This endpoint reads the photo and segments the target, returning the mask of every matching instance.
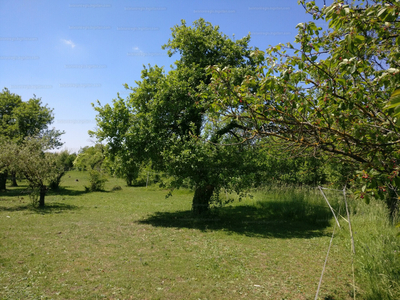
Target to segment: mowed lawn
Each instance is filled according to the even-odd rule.
[[[26,186],[21,186],[0,194],[0,299],[314,299],[332,232],[334,223],[323,199],[314,209],[320,216],[311,216],[312,221],[298,215],[280,214],[275,211],[285,211],[285,204],[271,199],[271,204],[260,205],[255,196],[216,210],[209,215],[196,219],[190,214],[192,192],[188,190],[175,190],[173,196],[166,199],[167,191],[154,187],[126,187],[122,180],[110,178],[105,192],[84,193],[84,185],[88,185],[86,173],[72,171],[65,176],[62,183],[63,189],[57,194],[50,192],[46,199],[46,208],[42,210],[31,208],[28,195],[22,193]],[[320,299],[351,299],[352,280],[350,246],[339,237],[333,241],[320,292]],[[115,185],[120,185],[123,190],[111,191]]]

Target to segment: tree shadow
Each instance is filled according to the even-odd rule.
[[[6,191],[2,191],[0,194],[0,201],[3,200],[10,200],[6,198],[9,198],[14,197],[21,198],[28,197],[29,199],[29,195],[33,192],[32,191],[28,186],[24,186],[20,185],[22,186],[14,187],[11,189],[7,189]],[[50,189],[47,191],[46,196],[78,196],[84,194],[90,193],[84,190],[69,189],[68,190],[69,186],[62,187],[58,187],[60,188],[54,190]]]
[[[44,208],[35,207],[31,204],[25,204],[8,207],[0,206],[0,211],[8,212],[23,211],[27,211],[32,213],[43,214],[47,214],[62,213],[68,211],[78,210],[82,209],[82,207],[74,205],[67,204],[56,202],[51,202],[53,203],[46,204]]]
[[[252,237],[273,238],[310,238],[328,235],[323,230],[330,226],[332,215],[330,211],[326,207],[310,204],[276,201],[269,201],[261,204],[236,206],[214,209],[206,215],[202,216],[194,216],[191,210],[184,211],[168,212],[157,212],[142,220],[136,222],[140,224],[149,224],[153,226],[197,229],[201,231],[206,231],[213,230],[217,231],[221,230],[230,234],[234,233]]]
[[[84,194],[91,193],[84,190],[68,189],[71,186],[62,186],[64,187],[59,187],[59,188],[54,190],[50,189],[48,191],[46,195],[47,196],[78,196]]]

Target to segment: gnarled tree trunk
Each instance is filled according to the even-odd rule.
[[[215,188],[213,185],[202,185],[196,187],[194,197],[193,196],[192,209],[194,214],[199,215],[209,211],[210,200]]]
[[[45,206],[45,197],[47,189],[45,185],[43,185],[40,187],[39,202],[39,207],[42,208]]]

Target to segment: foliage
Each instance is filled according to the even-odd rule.
[[[112,170],[112,166],[106,157],[106,149],[104,145],[100,144],[96,144],[95,146],[89,147],[88,146],[81,149],[73,162],[74,168],[80,171],[89,171],[90,185],[84,188],[88,191],[100,191],[104,190],[104,186],[108,179],[105,172]]]
[[[199,104],[197,96],[201,85],[207,85],[210,81],[205,68],[212,63],[223,67],[228,66],[251,70],[254,63],[248,44],[249,36],[234,42],[220,32],[218,27],[199,19],[189,28],[183,20],[180,26],[172,27],[172,38],[163,48],[168,50],[170,56],[178,52],[181,58],[175,62],[175,68],[166,75],[163,69],[157,66],[145,68],[136,87],[129,87],[126,83],[125,88],[132,90],[130,96],[125,100],[119,97],[113,100],[113,104],[101,106],[100,101],[95,109],[98,113],[96,118],[98,130],[90,133],[102,141],[106,141],[109,148],[109,156],[122,163],[121,172],[134,177],[138,175],[141,165],[151,163],[153,170],[164,172],[172,177],[171,187],[178,187],[189,181],[196,191],[193,201],[193,209],[197,214],[208,210],[210,196],[224,185],[237,189],[244,185],[244,181],[239,179],[250,165],[250,145],[227,148],[219,148],[216,144],[232,143],[234,136],[235,126],[231,123],[216,127],[210,126],[209,121],[205,115],[209,103]]]
[[[81,149],[80,150],[78,154],[74,160],[73,163],[74,168],[80,171],[83,171],[102,168],[102,165],[105,159],[105,153],[104,155],[105,150],[104,146],[101,144],[95,144],[97,145],[91,147],[87,146]]]
[[[400,76],[400,42],[399,1],[358,1],[345,4],[341,1],[334,1],[331,5],[320,8],[312,1],[299,1],[316,21],[329,21],[329,30],[324,31],[313,22],[297,24],[298,32],[294,45],[290,43],[269,48],[266,52],[256,51],[252,54],[260,60],[256,76],[249,75],[238,85],[235,80],[243,70],[232,68],[209,67],[209,74],[213,76],[212,82],[208,91],[203,93],[203,100],[208,104],[212,98],[210,118],[217,122],[234,120],[242,126],[242,136],[243,140],[268,137],[278,143],[290,144],[293,152],[310,150],[342,161],[356,169],[363,170],[366,174],[379,173],[368,187],[358,193],[361,197],[366,192],[376,196],[383,193],[383,187],[397,195],[398,167],[396,161],[399,157],[398,148],[400,141],[400,135],[397,118],[392,116],[393,109],[384,110],[392,93],[399,84]],[[398,201],[391,196],[386,197],[390,207]]]
[[[51,156],[54,160],[56,167],[59,171],[57,174],[54,174],[54,177],[49,180],[49,187],[52,189],[58,189],[61,181],[61,178],[66,174],[64,173],[70,170],[71,170],[73,166],[73,162],[76,158],[76,154],[70,154],[67,149],[63,151],[58,153],[46,153],[46,155]]]
[[[97,191],[103,191],[104,189],[105,184],[108,180],[105,174],[102,173],[102,172],[95,169],[93,169],[89,171],[89,180],[90,184],[89,187],[85,187],[85,189],[92,192]]]
[[[10,170],[15,171],[22,175],[29,183],[35,203],[37,198],[35,194],[39,196],[39,206],[44,208],[45,202],[45,197],[47,190],[47,184],[57,178],[62,176],[65,172],[63,167],[58,164],[55,155],[51,155],[43,151],[48,145],[46,140],[35,138],[26,138],[22,144],[18,144],[14,142],[4,144],[0,144],[0,149],[2,154],[0,157],[0,165],[6,165]]]
[[[24,103],[19,95],[11,93],[6,87],[0,94],[0,143],[6,143],[10,144],[15,143],[19,145],[23,143],[27,137],[31,137],[36,136],[41,137],[43,143],[45,143],[47,149],[61,147],[60,136],[64,133],[48,127],[54,121],[53,110],[48,108],[47,105],[42,105],[41,99],[35,96]],[[9,169],[9,166],[0,167],[0,189],[5,189],[6,185],[7,175],[11,173],[13,181],[13,185],[16,185],[15,177],[16,171]]]
[[[9,170],[10,171],[16,171],[12,168],[14,168],[13,162],[14,160],[14,156],[15,144],[11,143],[8,142],[4,137],[0,137],[0,190],[6,190],[6,182]]]
[[[19,95],[11,93],[6,87],[0,94],[0,136],[5,137],[10,140],[19,144],[23,142],[26,137],[31,136],[39,136],[47,139],[48,145],[51,148],[56,148],[62,145],[59,138],[59,136],[64,133],[54,129],[50,129],[49,125],[54,121],[53,110],[47,107],[47,105],[42,105],[41,99],[35,96],[24,103]]]

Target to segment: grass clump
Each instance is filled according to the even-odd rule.
[[[364,299],[376,299],[391,300],[400,299],[400,257],[398,254],[400,250],[400,240],[396,237],[397,231],[394,225],[397,219],[390,221],[389,212],[386,205],[381,201],[373,200],[368,204],[350,199],[351,215],[351,219],[356,251],[355,258],[356,286]],[[344,227],[344,229],[339,233],[342,240],[350,246],[348,227]]]
[[[279,187],[270,186],[254,193],[257,199],[256,205],[270,211],[271,217],[276,219],[302,222],[312,224],[324,223],[328,225],[332,218],[332,214],[326,202],[319,191],[313,188],[303,187],[283,186]],[[339,204],[339,198],[331,193],[327,192],[331,195],[328,196],[331,205],[338,210]]]

